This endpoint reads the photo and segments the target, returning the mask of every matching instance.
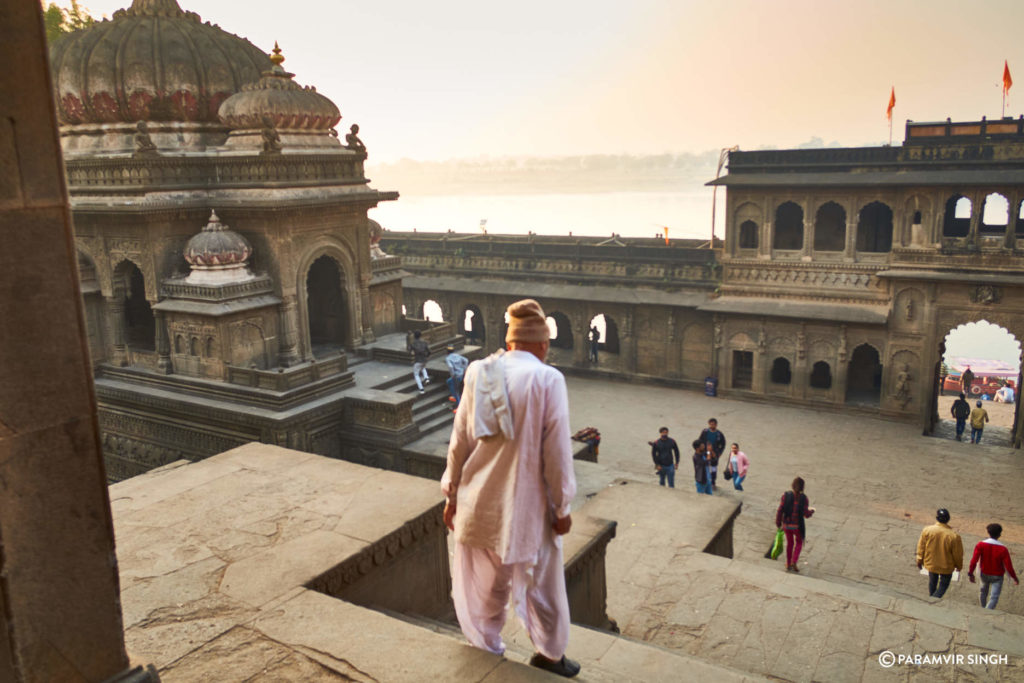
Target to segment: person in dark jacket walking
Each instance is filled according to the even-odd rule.
[[[797,477],[793,480],[791,490],[784,493],[780,501],[776,516],[776,527],[784,529],[786,538],[787,571],[798,572],[798,562],[805,536],[805,528],[804,519],[812,516],[816,509],[809,506],[808,498],[804,493],[804,481],[801,477]]]
[[[413,334],[414,339],[408,347],[413,357],[413,371],[414,379],[420,394],[424,394],[425,390],[423,384],[431,382],[425,366],[430,356],[430,349],[428,344],[421,339],[421,331],[417,330]]]
[[[659,478],[659,485],[665,486],[667,480],[669,487],[674,488],[674,476],[680,460],[680,452],[676,442],[668,436],[668,427],[659,428],[660,437],[656,441],[648,442],[651,447],[651,453]]]
[[[972,393],[971,389],[974,377],[974,374],[971,370],[970,366],[967,365],[961,376],[961,387],[963,393]]]
[[[723,433],[717,429],[718,426],[717,419],[713,418],[708,420],[708,427],[702,430],[698,439],[703,443],[712,451],[709,463],[710,467],[710,485],[713,490],[715,488],[717,476],[717,467],[719,459],[726,447],[726,439]]]
[[[969,404],[965,399],[965,393],[960,393],[958,399],[952,404],[951,413],[956,422],[956,441],[962,441],[962,437],[965,430],[966,422],[971,412],[971,408]]]
[[[708,495],[712,495],[710,468],[708,457],[708,447],[699,439],[694,441],[692,445],[694,450],[693,459],[696,489],[698,493],[703,493]]]

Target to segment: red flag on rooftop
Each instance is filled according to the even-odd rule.
[[[887,118],[891,123],[892,117],[892,112],[896,102],[894,90],[894,86],[893,86],[887,108],[886,112]]]
[[[1011,88],[1013,83],[1008,66],[1008,62],[1004,60],[1003,87],[1004,94],[1008,93],[1009,89]]]

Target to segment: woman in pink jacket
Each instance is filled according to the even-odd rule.
[[[732,480],[735,490],[743,491],[742,483],[746,476],[749,466],[749,461],[747,457],[739,448],[737,443],[733,443],[731,447],[731,451],[727,468],[732,472]]]

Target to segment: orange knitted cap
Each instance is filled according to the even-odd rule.
[[[507,310],[509,317],[509,325],[506,337],[506,342],[545,342],[549,340],[549,331],[546,321],[546,317],[543,310],[537,301],[530,299],[526,299],[511,304]]]

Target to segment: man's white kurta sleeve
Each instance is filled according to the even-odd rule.
[[[555,513],[558,518],[563,518],[570,513],[570,504],[576,493],[576,482],[574,474],[570,433],[567,391],[564,378],[561,374],[556,372],[545,393],[546,403],[545,418],[542,443],[543,475]]]
[[[474,443],[470,435],[471,416],[474,412],[476,368],[472,368],[466,375],[466,390],[455,417],[447,455],[447,466],[441,480],[442,493],[450,500],[454,502],[458,488],[461,482],[463,467],[473,449]]]

